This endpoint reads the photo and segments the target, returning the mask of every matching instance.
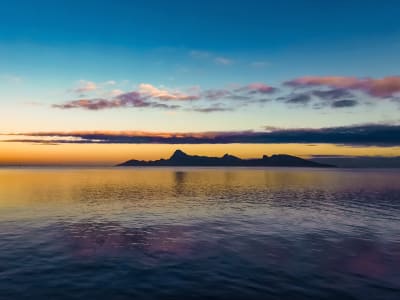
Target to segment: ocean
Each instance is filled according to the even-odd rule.
[[[1,168],[0,173],[0,299],[295,299],[400,299],[400,171],[386,169],[236,168]]]

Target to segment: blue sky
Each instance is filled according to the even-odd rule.
[[[3,72],[25,76],[47,79],[57,70],[57,80],[75,80],[81,77],[100,81],[108,76],[119,79],[128,78],[137,81],[151,81],[162,85],[174,76],[182,84],[196,84],[200,82],[209,85],[241,80],[260,80],[277,81],[307,74],[319,75],[328,74],[360,76],[386,76],[399,70],[400,30],[398,15],[400,4],[396,1],[277,1],[178,1],[16,1],[2,2],[0,13],[0,51]],[[195,61],[187,54],[191,51],[211,52],[217,57],[225,57],[235,62],[230,68],[222,68],[209,62]],[[262,61],[269,67],[250,70],[249,65]],[[190,69],[197,69],[189,77],[184,73]]]

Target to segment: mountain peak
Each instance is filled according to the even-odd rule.
[[[240,158],[237,157],[232,155],[231,155],[227,153],[225,154],[224,154],[222,158],[225,159],[232,159],[230,160],[235,159],[235,160]]]
[[[179,149],[177,149],[170,158],[171,159],[176,159],[185,158],[189,156],[186,153]]]
[[[221,157],[212,157],[193,155],[189,155],[178,148],[169,159],[161,159],[153,161],[145,161],[131,160],[121,164],[118,166],[198,166],[202,167],[206,166],[215,167],[221,166],[222,167],[244,167],[242,166],[251,167],[267,167],[269,166],[276,167],[334,167],[329,165],[321,164],[296,157],[288,155],[274,155],[270,157],[264,156],[260,159],[242,159],[232,155],[226,154]]]

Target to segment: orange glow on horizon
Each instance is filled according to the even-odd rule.
[[[161,158],[169,158],[175,149],[180,149],[192,155],[221,156],[227,153],[243,158],[255,158],[263,155],[282,154],[289,154],[305,158],[315,155],[338,155],[361,156],[398,156],[400,152],[400,147],[356,147],[327,144],[317,144],[313,145],[305,144],[186,144],[182,145],[178,144],[75,144],[45,145],[25,143],[10,143],[4,142],[0,144],[0,165],[112,165],[123,162],[130,159],[149,160],[153,160]]]

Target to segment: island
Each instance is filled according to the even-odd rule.
[[[176,150],[169,159],[162,159],[150,161],[134,160],[129,160],[116,166],[121,167],[139,167],[168,166],[213,167],[305,167],[328,168],[336,167],[334,165],[324,164],[285,154],[281,154],[269,156],[265,155],[261,158],[249,159],[242,159],[232,155],[226,154],[221,157],[212,157],[193,155],[189,155],[180,150]]]

